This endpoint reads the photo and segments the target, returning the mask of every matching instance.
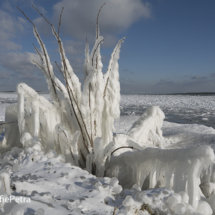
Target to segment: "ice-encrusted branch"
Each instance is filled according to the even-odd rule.
[[[65,55],[62,42],[59,36],[55,30],[54,26],[43,16],[35,6],[33,6],[41,16],[45,19],[47,23],[51,26],[53,34],[54,34],[58,42],[59,48],[60,53],[64,70],[64,74],[65,78],[67,91],[69,96],[70,103],[71,105],[72,111],[78,124],[82,134],[84,145],[87,151],[89,152],[89,150],[87,146],[86,140],[84,136],[84,132],[82,127],[78,116],[77,115],[75,107],[73,103],[73,100],[75,104],[83,124],[85,123],[84,122],[78,103],[78,93],[76,92],[75,96],[72,87],[73,89],[74,84],[72,81],[71,75],[70,74],[68,70],[68,66],[71,67]],[[92,142],[89,136],[89,134],[87,130],[85,124],[84,127],[84,128],[87,135],[92,146]],[[71,79],[72,85],[70,85],[69,78]],[[73,74],[76,78],[77,80],[77,77]]]
[[[48,72],[48,74],[50,78],[52,85],[53,91],[54,89],[55,99],[53,100],[56,100],[58,96],[57,97],[57,93],[54,85],[52,75],[53,77],[53,70],[51,73],[50,64],[50,59],[48,57],[47,51],[44,44],[43,43],[39,34],[37,30],[35,25],[34,24],[25,14],[19,7],[17,7],[22,13],[26,18],[33,26],[34,33],[41,47],[45,60],[46,65]]]

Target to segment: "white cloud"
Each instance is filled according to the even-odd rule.
[[[15,37],[16,39],[17,32],[21,32],[24,30],[24,26],[22,25],[26,24],[26,21],[23,19],[19,17],[18,18],[18,19],[12,16],[7,12],[4,11],[0,9],[0,48],[5,51],[12,50],[21,50],[22,46],[12,41]]]
[[[36,66],[31,63],[32,60],[39,61],[39,58],[37,54],[27,52],[23,53],[19,53],[11,52],[10,53],[4,54],[0,54],[0,65],[8,69],[21,75],[28,76],[32,71],[36,71],[38,70]]]
[[[125,30],[131,26],[134,22],[142,18],[150,18],[151,14],[150,4],[139,0],[89,0],[62,0],[54,5],[53,8],[54,12],[51,20],[53,24],[55,24],[56,28],[58,27],[59,17],[62,7],[64,7],[61,30],[65,32],[74,38],[83,40],[87,37],[90,41],[94,40],[95,36],[96,19],[99,10],[103,3],[106,2],[106,4],[102,10],[100,16],[99,22],[102,33],[101,34],[105,37],[107,45],[112,45],[117,41],[114,35]],[[34,21],[39,27],[37,28],[41,31],[45,31],[45,26],[47,26],[44,20],[43,21],[40,17]]]
[[[86,44],[82,41],[67,40],[63,42],[66,54],[69,55],[75,55],[84,54],[85,45]]]

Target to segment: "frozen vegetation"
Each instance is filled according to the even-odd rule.
[[[103,74],[100,47],[104,38],[100,36],[97,17],[96,40],[90,54],[88,42],[86,44],[85,53],[83,90],[81,92],[81,85],[66,56],[58,31],[47,20],[58,43],[61,62],[59,68],[64,78],[64,84],[54,75],[53,68],[50,62],[49,56],[35,25],[29,20],[33,26],[33,31],[41,50],[35,49],[40,58],[39,62],[32,62],[44,72],[50,94],[50,101],[22,82],[17,87],[18,100],[16,104],[9,106],[5,104],[0,108],[5,109],[5,118],[0,125],[0,131],[2,138],[0,147],[1,153],[0,162],[1,166],[0,175],[0,206],[1,214],[15,215],[32,214],[42,215],[47,214],[131,214],[146,215],[150,214],[195,215],[210,215],[215,214],[215,187],[214,152],[212,148],[215,138],[215,129],[200,125],[181,125],[164,121],[165,115],[158,105],[162,107],[165,103],[158,104],[159,100],[146,105],[144,112],[139,117],[133,113],[120,118],[120,90],[118,66],[118,62],[121,44],[124,38],[119,41],[112,53],[107,71]],[[135,95],[121,101],[121,109],[126,108]],[[183,98],[176,102],[183,103]],[[8,94],[0,94],[6,98]],[[136,107],[144,104],[140,103]]]

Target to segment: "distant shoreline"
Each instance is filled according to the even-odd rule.
[[[198,96],[215,96],[215,92],[192,92],[188,93],[190,92],[186,93],[170,93],[160,94],[152,93],[154,94],[146,93],[138,93],[132,92],[134,93],[121,93],[121,95],[183,95]],[[0,93],[16,93],[16,91],[3,91],[1,92]],[[36,91],[37,93],[42,94],[49,94],[49,92],[37,91]]]
[[[199,96],[215,96],[215,92],[197,92],[193,93],[170,93],[160,94],[152,93],[154,94],[144,93],[121,93],[121,95],[184,95]]]
[[[18,93],[15,91],[1,91],[0,93]],[[49,92],[37,91],[36,90],[37,93],[42,94],[49,94]]]

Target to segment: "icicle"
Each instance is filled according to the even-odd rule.
[[[5,170],[1,170],[0,173],[0,185],[1,183],[0,187],[1,191],[3,191],[4,194],[6,192],[7,195],[11,195],[10,182],[10,177],[9,173]],[[2,192],[1,193],[2,195]]]
[[[202,145],[203,146],[184,148],[186,149],[167,149],[151,148],[147,148],[143,150],[135,152],[128,152],[112,158],[109,164],[110,167],[107,173],[109,177],[118,177],[120,182],[124,187],[128,188],[137,183],[141,188],[147,175],[149,175],[149,187],[155,187],[159,179],[159,174],[162,173],[165,187],[174,189],[175,192],[186,191],[190,198],[190,203],[195,209],[198,204],[199,196],[200,188],[199,190],[200,178],[201,172],[205,169],[209,168],[209,166],[213,164],[215,157],[213,150],[210,146]]]
[[[40,126],[39,119],[39,106],[38,102],[34,100],[32,103],[32,107],[33,111],[32,112],[33,128],[33,136],[38,138],[39,136],[39,130]]]
[[[24,111],[25,113],[24,108],[24,93],[22,89],[23,89],[22,83],[21,83],[17,85],[18,101],[17,108],[18,106],[18,111],[17,116],[18,118],[18,122],[20,134],[21,136],[25,130],[25,124]]]
[[[79,130],[77,130],[74,134],[73,138],[70,144],[71,146],[71,150],[73,154],[74,164],[74,165],[79,166],[78,160],[79,160],[78,145],[78,140],[80,136],[80,134],[81,134]]]
[[[92,167],[93,159],[93,155],[92,154],[88,154],[86,158],[86,170],[90,173],[92,173]]]

